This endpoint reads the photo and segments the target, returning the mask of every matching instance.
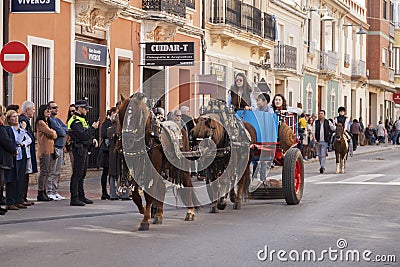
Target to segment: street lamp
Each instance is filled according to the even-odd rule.
[[[363,29],[362,25],[358,24],[344,24],[343,27],[359,27],[359,31],[355,33],[358,34],[363,35],[368,33]]]
[[[328,10],[327,8],[319,9],[311,8],[309,9],[303,8],[303,12],[310,12],[321,11],[325,11],[324,15],[321,17],[321,21],[332,21],[335,19],[329,15]]]

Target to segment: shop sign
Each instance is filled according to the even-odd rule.
[[[157,42],[153,43],[145,43],[145,66],[165,66],[184,65],[188,65],[192,66],[194,63],[194,42]]]
[[[395,93],[397,94],[393,94],[393,100],[396,104],[400,104],[400,93]]]
[[[10,12],[14,13],[60,13],[60,0],[11,0]]]
[[[79,41],[76,41],[75,63],[79,64],[95,66],[102,67],[106,67],[107,65],[107,47],[108,46],[91,43]]]

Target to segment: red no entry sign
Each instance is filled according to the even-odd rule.
[[[29,52],[26,46],[21,42],[17,41],[13,41],[6,44],[2,49],[0,55],[0,60],[1,64],[6,71],[10,73],[16,74],[21,72],[25,70],[25,69],[29,63]]]

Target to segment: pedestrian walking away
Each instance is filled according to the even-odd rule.
[[[72,145],[73,160],[74,160],[72,175],[70,181],[70,193],[71,195],[70,206],[85,206],[85,204],[93,204],[92,200],[86,198],[83,185],[86,174],[88,161],[88,150],[90,146],[98,147],[98,143],[94,136],[95,129],[98,129],[99,122],[94,122],[90,128],[86,120],[86,114],[92,107],[88,105],[87,100],[79,100],[75,103],[76,111],[67,123],[70,138]]]

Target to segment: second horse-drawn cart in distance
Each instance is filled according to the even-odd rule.
[[[250,196],[254,199],[285,199],[287,204],[292,205],[296,205],[300,203],[303,194],[304,184],[304,164],[301,152],[297,147],[299,141],[298,126],[298,114],[295,112],[285,111],[278,114],[260,111],[238,111],[237,114],[242,120],[251,123],[256,130],[257,134],[257,143],[252,145],[254,153],[253,161],[259,162],[264,161],[268,162],[267,166],[282,166],[282,178],[263,181],[254,191],[250,192]]]

